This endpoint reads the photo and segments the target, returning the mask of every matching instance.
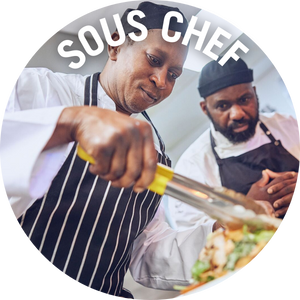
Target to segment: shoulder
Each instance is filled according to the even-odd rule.
[[[204,181],[204,178],[207,171],[207,166],[210,166],[210,170],[215,163],[215,158],[212,151],[210,141],[210,129],[207,129],[202,135],[189,146],[181,156],[178,161],[175,168],[176,172],[202,182]]]
[[[186,160],[190,160],[192,161],[196,159],[200,156],[204,156],[209,152],[211,151],[210,134],[210,130],[209,128],[197,138],[184,152],[181,156],[181,158]]]
[[[297,124],[297,120],[291,115],[286,114],[282,114],[275,112],[271,113],[261,113],[260,116],[261,121],[267,126],[268,125],[272,126],[276,126],[276,124]]]
[[[295,135],[298,139],[299,132],[298,131],[298,124],[296,118],[290,115],[277,113],[275,112],[276,113],[260,114],[260,119],[267,127],[272,133],[273,134],[275,138],[282,138],[282,137]]]
[[[260,117],[261,121],[265,124],[275,138],[280,140],[285,148],[296,157],[299,158],[300,148],[299,133],[297,120],[293,116],[282,114],[276,113],[272,113],[274,114],[263,115]]]
[[[79,76],[78,75],[70,74],[66,74],[57,72],[53,72],[52,70],[45,68],[25,68],[22,72],[20,76],[18,81],[25,81],[32,82],[36,84],[39,82],[41,84],[45,82],[51,83],[60,82],[66,84],[67,80],[72,81],[76,81]]]
[[[82,98],[84,94],[84,84],[87,76],[84,76],[80,74],[69,74],[57,72],[53,72],[52,70],[45,68],[25,68],[21,74],[18,81],[17,86],[18,90],[33,92],[37,93],[39,91],[48,91],[47,94],[55,94],[64,99],[68,99],[66,105],[82,105]]]

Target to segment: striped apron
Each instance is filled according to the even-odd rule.
[[[65,162],[54,179],[50,188],[43,198],[37,200],[19,219],[19,223],[32,242],[47,259],[63,272],[81,283],[92,288],[109,294],[131,298],[130,292],[123,288],[124,277],[129,267],[134,240],[145,228],[154,216],[161,201],[161,196],[147,190],[141,193],[136,193],[130,188],[116,188],[111,186],[111,182],[107,182],[92,174],[88,171],[89,163],[82,160],[76,155],[76,142]],[[97,92],[99,73],[86,78],[84,101],[85,105],[97,105]],[[164,152],[164,144],[145,111],[143,114],[152,125],[158,137],[162,154],[157,153],[159,162],[170,166],[171,162]]]

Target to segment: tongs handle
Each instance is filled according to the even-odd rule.
[[[88,162],[92,164],[95,164],[95,159],[84,151],[82,147],[78,144],[77,147],[77,155],[83,160]]]
[[[169,181],[173,178],[174,172],[172,169],[166,166],[159,163],[158,162],[155,177],[153,181],[149,186],[148,189],[162,196],[165,192],[166,187],[168,182]],[[95,164],[95,159],[84,151],[82,147],[79,144],[77,147],[77,155],[82,159],[92,164]]]

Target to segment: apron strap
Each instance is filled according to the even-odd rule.
[[[86,79],[85,83],[84,98],[84,105],[90,106],[91,104],[89,100],[90,100],[90,83],[91,79],[90,81],[91,77],[89,75]]]
[[[84,105],[93,106],[97,106],[97,92],[98,82],[100,74],[100,72],[99,72],[87,77],[85,82],[84,101]]]
[[[147,111],[143,111],[142,114],[149,123],[150,123],[154,130],[158,138],[160,146],[160,149],[162,153],[165,158],[169,159],[169,158],[165,153],[165,145],[161,137],[151,120],[149,116],[146,112]]]
[[[259,124],[261,128],[270,140],[275,146],[277,146],[281,143],[280,142],[279,140],[276,140],[267,127],[263,122],[259,121]]]
[[[219,166],[220,163],[221,165],[222,160],[218,155],[215,149],[216,146],[215,141],[212,135],[211,130],[210,131],[210,137],[211,147],[214,155]]]

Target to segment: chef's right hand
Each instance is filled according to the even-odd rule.
[[[157,163],[157,156],[154,145],[151,126],[146,122],[134,119],[117,112],[95,107],[82,106],[80,107],[69,107],[64,109],[57,123],[57,126],[53,135],[53,139],[47,147],[60,144],[63,142],[77,141],[86,153],[95,159],[95,164],[89,167],[90,172],[108,181],[112,181],[112,185],[116,187],[128,187],[134,185],[134,192],[143,192],[154,179]]]

